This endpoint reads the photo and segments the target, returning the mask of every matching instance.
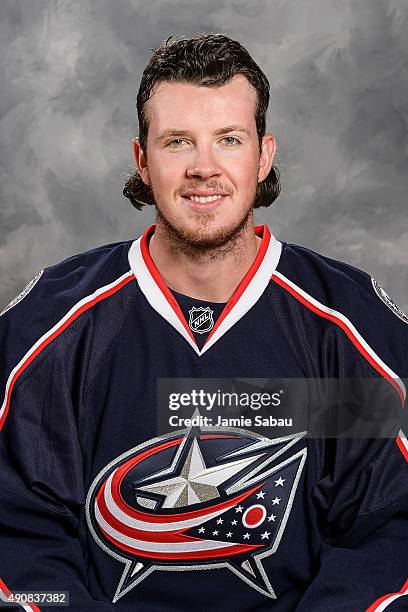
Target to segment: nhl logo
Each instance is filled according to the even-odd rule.
[[[213,311],[208,307],[193,307],[189,311],[190,318],[189,319],[189,327],[193,332],[201,334],[209,332],[213,328],[214,324],[213,315]]]

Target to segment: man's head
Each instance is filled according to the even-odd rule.
[[[134,143],[134,152],[137,169],[126,183],[124,193],[136,208],[140,208],[144,203],[156,205],[158,217],[174,230],[185,232],[195,241],[213,242],[217,235],[221,242],[246,222],[254,207],[270,205],[278,195],[280,186],[277,172],[272,163],[276,143],[271,135],[265,135],[266,115],[269,99],[269,85],[266,77],[242,45],[221,34],[201,34],[191,38],[178,39],[157,48],[143,74],[137,98],[139,125],[139,137]],[[220,194],[225,197],[217,203],[202,203],[191,200],[193,194]]]

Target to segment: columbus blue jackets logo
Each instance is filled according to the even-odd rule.
[[[206,333],[212,329],[214,325],[213,314],[213,310],[210,309],[210,307],[192,307],[189,311],[189,326],[193,332],[201,334]]]
[[[155,571],[179,571],[228,568],[242,579],[248,586],[271,598],[276,595],[264,566],[266,558],[277,551],[287,523],[306,456],[303,433],[272,440],[241,429],[194,428],[186,431],[176,432],[150,440],[128,451],[105,467],[91,484],[86,504],[88,526],[95,540],[104,551],[125,565],[112,602],[118,601]]]

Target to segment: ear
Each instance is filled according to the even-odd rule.
[[[262,182],[268,175],[271,169],[276,150],[276,141],[274,137],[270,134],[266,134],[262,139],[262,143],[260,157],[259,161],[258,178],[258,182]]]
[[[132,145],[133,153],[135,164],[139,171],[139,173],[143,181],[146,185],[150,185],[149,170],[148,172],[147,161],[143,151],[142,151],[138,137],[135,137],[132,141]]]

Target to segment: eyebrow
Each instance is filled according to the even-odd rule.
[[[154,139],[154,142],[158,143],[164,140],[169,137],[182,136],[192,136],[192,132],[188,130],[173,129],[171,128],[163,131],[159,136]],[[217,136],[228,133],[234,131],[242,132],[249,136],[250,136],[250,131],[243,126],[239,125],[232,125],[227,127],[219,128],[212,133]]]

